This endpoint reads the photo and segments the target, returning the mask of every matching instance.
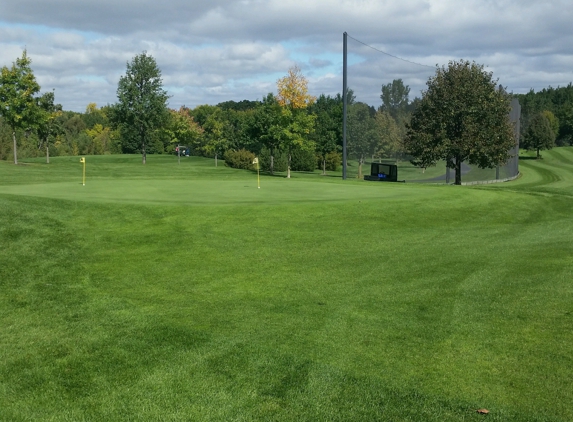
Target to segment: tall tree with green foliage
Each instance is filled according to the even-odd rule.
[[[560,124],[559,120],[555,115],[554,113],[548,110],[544,110],[541,114],[547,118],[549,122],[555,137],[556,139],[559,134]]]
[[[194,121],[198,123],[202,127],[204,126],[207,120],[211,114],[215,113],[219,106],[204,104],[205,105],[200,105],[190,110],[189,111],[189,115],[193,117]]]
[[[555,134],[550,121],[545,114],[541,113],[533,117],[524,134],[522,146],[528,150],[535,150],[537,153],[537,159],[540,159],[540,150],[547,150],[553,148],[555,141]]]
[[[244,149],[254,152],[260,151],[260,141],[254,135],[254,120],[256,107],[260,106],[260,102],[252,102],[255,107],[236,110],[231,108],[225,109],[221,108],[223,113],[225,136],[228,141],[228,147],[236,151]]]
[[[57,119],[62,113],[62,105],[54,103],[55,97],[54,92],[47,92],[40,96],[38,103],[40,111],[38,120],[37,133],[39,138],[40,144],[44,146],[46,153],[46,163],[49,164],[50,158],[49,148],[51,143],[55,140],[58,135],[63,133],[63,129]]]
[[[195,150],[199,145],[199,140],[203,131],[203,130],[195,121],[189,113],[189,109],[182,107],[178,110],[170,110],[171,117],[166,130],[167,131],[172,145],[186,146]]]
[[[314,143],[310,136],[314,129],[315,116],[307,112],[307,107],[315,102],[316,98],[308,94],[308,81],[296,65],[288,70],[288,74],[277,81],[277,100],[282,109],[282,118],[283,126],[280,134],[281,144],[288,154],[287,179],[291,177],[291,167],[292,151],[296,148],[308,151],[314,149]]]
[[[381,110],[389,113],[395,120],[401,114],[406,113],[409,102],[409,97],[410,89],[408,85],[404,85],[402,79],[394,79],[392,82],[382,86],[382,93],[380,96],[382,103]]]
[[[225,129],[226,122],[223,118],[223,113],[221,109],[216,106],[214,110],[207,118],[203,126],[205,142],[203,146],[203,152],[208,156],[214,156],[215,160],[215,165],[217,168],[218,162],[218,157],[223,155],[228,147],[229,143],[227,136],[227,132]]]
[[[17,58],[10,69],[5,66],[1,69],[0,76],[0,115],[4,118],[4,122],[12,129],[13,147],[14,164],[18,164],[17,155],[17,147],[16,130],[28,130],[36,128],[40,111],[37,105],[37,100],[34,96],[40,91],[40,87],[36,80],[31,67],[31,60],[27,55],[27,51],[24,50],[21,58]]]
[[[326,175],[326,165],[327,157],[334,152],[336,152],[339,146],[342,142],[342,134],[343,106],[342,97],[339,93],[336,97],[326,96],[323,94],[318,97],[315,103],[310,106],[309,111],[316,116],[315,129],[312,138],[314,140],[317,156],[320,158],[323,175]]]
[[[270,157],[270,173],[274,175],[274,165],[275,155],[281,147],[282,136],[285,123],[283,119],[282,109],[275,96],[270,92],[263,100],[261,104],[255,109],[254,120],[254,126],[252,132],[260,141],[261,145],[268,149]]]
[[[167,106],[168,94],[163,88],[161,72],[154,58],[145,52],[135,56],[132,61],[127,63],[126,75],[120,78],[117,91],[118,102],[113,109],[112,119],[119,127],[123,138],[138,141],[142,155],[142,163],[146,164],[146,147],[150,142],[154,133],[165,125],[168,119],[169,113]]]
[[[350,155],[358,160],[358,177],[362,179],[362,167],[366,158],[374,155],[377,151],[379,137],[378,136],[375,117],[376,111],[367,104],[361,102],[357,102],[348,107],[347,127],[348,149]]]
[[[389,112],[380,110],[376,112],[375,119],[375,123],[377,139],[376,150],[374,154],[382,158],[397,157],[397,153],[400,149],[401,143],[401,136],[400,131],[396,122]]]
[[[413,114],[404,143],[408,153],[414,157],[413,163],[424,168],[435,165],[438,160],[446,160],[448,167],[455,168],[455,184],[461,184],[461,163],[466,160],[480,168],[492,168],[507,161],[510,157],[509,151],[515,144],[512,126],[509,119],[510,105],[509,95],[503,90],[497,88],[497,80],[493,80],[492,73],[485,71],[482,65],[467,61],[451,61],[447,67],[438,68],[435,75],[428,80],[427,89]]]
[[[394,120],[400,142],[394,143],[395,149],[394,153],[398,160],[399,153],[402,152],[402,140],[405,136],[407,131],[406,127],[410,122],[412,111],[414,107],[414,102],[411,102],[409,97],[410,91],[410,87],[404,84],[402,79],[395,79],[390,83],[382,86],[382,92],[381,96],[382,104],[379,109],[380,112],[386,112]],[[386,120],[385,116],[382,120]],[[414,101],[418,100],[415,97]]]
[[[87,129],[92,129],[97,123],[104,127],[109,125],[109,119],[105,112],[107,105],[103,108],[98,108],[96,103],[92,102],[87,105],[85,112],[81,117],[85,124]]]
[[[203,155],[215,158],[215,166],[218,166],[218,157],[223,155],[229,147],[229,137],[230,131],[228,127],[229,123],[223,110],[219,106],[205,105],[201,105],[190,111],[190,114],[200,126],[202,129],[202,134],[197,145],[197,150]]]

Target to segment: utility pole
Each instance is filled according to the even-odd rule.
[[[343,99],[343,170],[342,177],[345,181],[347,177],[347,115],[347,32],[344,32],[343,35]]]

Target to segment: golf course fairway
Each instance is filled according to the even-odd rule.
[[[338,173],[294,173],[292,178],[261,174],[259,190],[256,171],[234,170],[201,157],[149,156],[145,167],[138,156],[86,156],[86,183],[83,187],[80,157],[53,157],[48,165],[40,159],[21,159],[21,166],[0,161],[0,421],[479,421],[572,421],[573,411],[573,146],[544,151],[540,161],[523,154],[518,180],[490,185],[456,186],[434,183],[383,183],[341,179]]]

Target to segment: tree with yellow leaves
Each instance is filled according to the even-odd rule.
[[[314,150],[314,143],[309,136],[314,131],[315,116],[307,112],[307,107],[315,102],[316,98],[308,94],[308,81],[297,65],[289,69],[287,75],[277,81],[277,101],[281,107],[282,111],[282,127],[280,143],[283,148],[287,150],[288,155],[287,178],[290,178],[292,149],[297,148],[305,150]]]
[[[287,75],[277,81],[277,89],[278,91],[277,100],[280,105],[284,107],[289,107],[292,109],[304,109],[315,102],[317,98],[308,94],[308,81],[298,66],[293,66],[288,71]]]

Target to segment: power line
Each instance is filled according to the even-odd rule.
[[[361,41],[347,34],[348,37],[361,44],[378,52],[402,61],[421,66],[429,68],[436,69],[436,66],[431,66],[411,61],[391,54],[376,48]]]

